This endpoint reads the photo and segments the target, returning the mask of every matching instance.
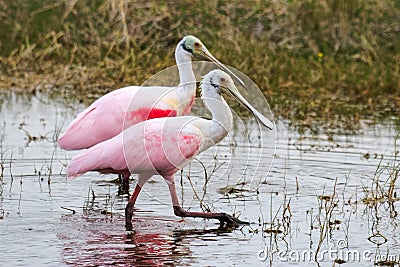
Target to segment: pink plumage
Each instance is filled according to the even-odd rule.
[[[212,112],[212,120],[191,116],[183,116],[171,118],[157,118],[142,122],[129,127],[114,137],[83,151],[69,162],[67,169],[67,176],[71,178],[81,175],[89,171],[98,171],[102,173],[117,173],[129,177],[130,173],[139,174],[137,184],[125,210],[126,230],[132,230],[132,223],[133,207],[142,187],[154,174],[161,174],[167,182],[170,192],[175,215],[184,217],[188,216],[219,219],[221,223],[225,222],[235,224],[245,223],[225,213],[201,212],[192,212],[184,211],[180,206],[175,187],[174,174],[192,160],[196,155],[221,141],[232,127],[233,122],[231,110],[220,94],[221,88],[227,89],[241,102],[262,122],[267,126],[273,124],[248,103],[239,92],[230,76],[222,71],[214,70],[204,76],[202,83],[202,97],[206,107]],[[93,111],[89,108],[85,114],[89,116]],[[102,127],[109,127],[105,123]],[[136,111],[141,109],[131,109]]]
[[[115,136],[130,126],[152,118],[169,117],[189,115],[196,93],[196,81],[191,62],[193,57],[202,58],[206,58],[228,72],[235,76],[232,72],[217,60],[207,49],[198,38],[189,35],[184,37],[177,45],[175,51],[175,57],[179,74],[180,81],[178,86],[174,87],[156,86],[132,86],[119,89],[107,94],[100,98],[80,114],[77,117],[67,128],[58,141],[59,146],[63,149],[68,150],[76,150],[88,148]],[[241,80],[237,78],[242,84]]]
[[[166,118],[160,118],[151,120],[134,125],[112,138],[83,151],[69,162],[67,173],[68,178],[73,178],[93,170],[103,173],[108,173],[127,174],[131,173],[158,174],[173,173],[184,165],[189,162],[188,160],[198,153],[201,145],[201,134],[194,132],[186,132],[185,124],[190,120],[197,117],[184,116],[180,118],[175,124],[166,124]]]
[[[74,119],[58,140],[58,143],[61,148],[67,150],[75,150],[88,148],[96,144],[109,139],[115,136],[125,129],[132,125],[150,119],[160,117],[169,117],[178,115],[173,101],[166,101],[174,96],[174,92],[167,93],[172,89],[168,87],[149,87],[145,90],[160,92],[164,91],[165,97],[157,102],[154,96],[145,98],[141,96],[140,87],[126,87],[109,93],[97,100]]]

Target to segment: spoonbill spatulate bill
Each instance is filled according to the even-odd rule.
[[[129,200],[125,210],[126,229],[131,230],[134,205],[143,185],[154,175],[160,175],[164,178],[168,185],[175,215],[183,217],[199,217],[219,220],[221,224],[225,223],[234,225],[247,223],[226,213],[208,212],[188,212],[181,208],[176,191],[174,179],[174,174],[193,160],[195,156],[218,143],[227,135],[233,124],[232,114],[229,107],[221,95],[221,89],[228,90],[240,102],[249,109],[262,124],[272,130],[273,123],[254,109],[244,98],[236,88],[232,79],[228,74],[220,70],[214,70],[205,75],[201,83],[202,99],[212,115],[212,119],[206,119],[194,116],[183,116],[171,118],[158,118],[146,121],[132,126],[113,138],[98,144],[82,152],[71,160],[67,168],[67,176],[71,178],[81,175],[89,171],[97,171],[102,173],[133,174],[139,174],[138,181],[133,193]]]
[[[180,81],[179,85],[175,87],[157,86],[130,86],[115,90],[103,96],[98,99],[82,112],[72,121],[58,140],[59,147],[66,150],[78,150],[88,148],[96,144],[114,137],[126,128],[137,123],[150,119],[160,117],[171,117],[185,115],[189,115],[196,93],[196,82],[192,67],[192,58],[207,59],[215,63],[219,68],[223,69],[233,75],[235,75],[221,63],[212,55],[198,38],[189,35],[184,37],[178,44],[175,51],[175,57],[179,72]],[[244,83],[236,76],[235,77],[244,87]]]

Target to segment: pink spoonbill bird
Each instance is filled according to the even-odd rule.
[[[175,87],[159,86],[131,86],[112,91],[98,99],[82,112],[72,121],[58,140],[59,147],[66,150],[78,150],[91,147],[96,144],[114,137],[122,131],[130,126],[149,119],[161,117],[172,117],[184,115],[189,115],[195,98],[196,92],[195,76],[192,67],[192,58],[207,59],[228,72],[232,75],[244,86],[244,83],[234,74],[215,58],[198,38],[189,35],[184,37],[178,44],[175,50],[175,57],[178,68],[180,79],[179,85]],[[122,185],[123,190],[127,191],[129,187],[129,174],[123,176]]]
[[[128,127],[137,123],[150,119],[160,117],[172,117],[184,115],[189,115],[196,93],[195,76],[192,69],[192,57],[208,59],[232,75],[235,75],[215,58],[207,49],[198,38],[189,35],[184,37],[178,44],[175,51],[175,57],[179,72],[180,80],[179,85],[175,87],[157,86],[131,86],[112,91],[98,99],[82,112],[72,121],[58,140],[59,147],[66,150],[78,150],[91,147],[96,144],[109,139],[115,136]],[[245,84],[236,76],[235,76],[243,86]]]
[[[71,160],[67,168],[67,178],[73,178],[89,171],[97,171],[101,173],[113,173],[125,175],[134,174],[139,174],[138,181],[133,193],[129,200],[125,210],[126,228],[131,231],[132,223],[133,207],[140,192],[145,183],[154,175],[161,175],[168,184],[175,215],[183,217],[193,217],[212,218],[220,220],[221,224],[225,223],[234,225],[245,223],[227,213],[205,212],[189,212],[182,209],[179,203],[175,187],[174,174],[194,159],[195,156],[219,142],[227,135],[233,124],[232,114],[229,107],[221,95],[221,89],[227,90],[240,102],[249,109],[258,120],[269,129],[273,129],[273,123],[249,104],[236,88],[232,79],[228,74],[220,70],[214,70],[205,75],[201,83],[202,100],[212,115],[212,119],[206,119],[194,116],[188,116],[156,118],[139,123],[128,128],[113,138],[98,144],[82,152]]]

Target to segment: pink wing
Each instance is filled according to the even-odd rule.
[[[87,148],[113,137],[120,133],[124,129],[135,124],[152,118],[176,116],[175,107],[167,104],[162,101],[157,102],[157,93],[164,92],[171,88],[165,87],[150,87],[146,88],[140,87],[126,87],[109,93],[98,99],[94,103],[81,113],[77,117],[67,128],[63,134],[58,140],[58,143],[61,148],[67,150],[77,150]],[[147,92],[156,92],[155,96],[152,96],[146,92],[149,98],[141,97],[134,98],[139,90],[150,90]],[[168,102],[174,104],[173,100]]]
[[[67,170],[67,177],[72,178],[81,175],[86,172],[91,171],[99,171],[105,173],[135,173],[166,174],[173,173],[191,161],[194,156],[198,154],[201,144],[201,135],[195,130],[187,131],[181,123],[184,117],[178,118],[161,118],[148,121],[137,124],[127,129],[113,138],[98,144],[84,151],[70,161]],[[170,126],[174,119],[178,122],[175,126],[175,130],[165,129],[166,121]]]
[[[124,148],[128,167],[131,173],[153,172],[155,174],[170,174],[175,172],[183,167],[193,159],[199,152],[202,140],[201,133],[195,128],[190,127],[185,123],[193,117],[186,116],[184,117],[165,119],[158,119],[145,122],[145,127],[143,136],[141,140],[137,140],[128,130],[125,134],[125,141]]]
[[[84,150],[70,161],[67,168],[67,178],[73,178],[79,176],[89,171],[96,170],[101,171],[110,169],[115,170],[115,173],[125,174],[127,167],[123,153],[122,140],[121,136],[117,134],[117,136],[104,142],[98,144],[88,149]]]

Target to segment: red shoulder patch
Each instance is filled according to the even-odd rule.
[[[126,114],[126,119],[128,120],[129,124],[134,124],[151,119],[155,118],[170,117],[174,117],[178,116],[176,110],[170,109],[159,109],[155,108],[151,109],[147,108],[142,108],[135,110],[131,111]]]
[[[167,110],[157,109],[151,109],[147,117],[147,119],[159,118],[164,117],[176,117],[177,115],[177,114],[176,110],[172,110],[168,109]]]

